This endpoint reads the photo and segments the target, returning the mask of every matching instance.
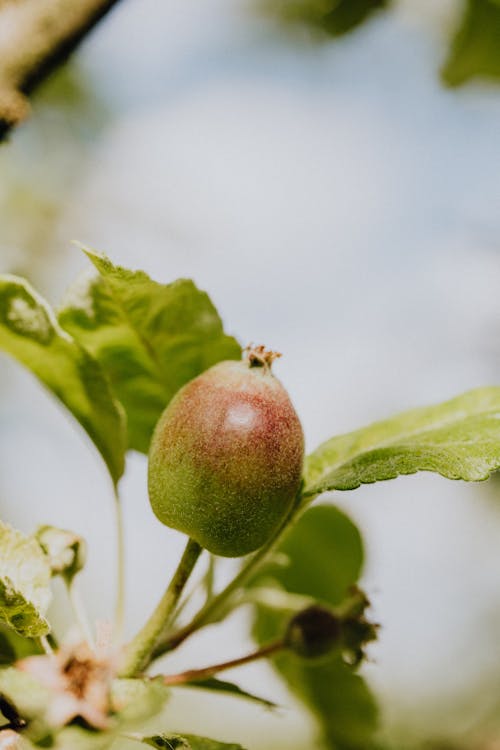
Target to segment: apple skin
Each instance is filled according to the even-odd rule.
[[[256,550],[268,541],[289,512],[300,485],[304,453],[304,439],[301,424],[285,389],[272,373],[269,364],[249,360],[227,361],[215,365],[187,384],[177,393],[163,413],[155,429],[150,448],[148,482],[150,500],[153,511],[162,523],[187,534],[213,554],[230,557],[238,557]]]

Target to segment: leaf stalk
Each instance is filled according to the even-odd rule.
[[[246,655],[230,660],[203,668],[195,669],[172,675],[165,675],[162,680],[166,686],[188,683],[195,680],[203,680],[208,679],[220,672],[224,671],[256,661],[263,658],[267,658],[277,653],[285,648],[284,640],[280,639],[270,643],[265,646]]]

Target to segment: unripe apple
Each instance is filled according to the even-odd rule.
[[[260,547],[272,536],[290,509],[300,485],[304,448],[303,432],[298,417],[284,388],[270,370],[275,355],[258,347],[249,350],[245,360],[221,362],[191,381],[176,394],[159,420],[152,439],[149,457],[149,497],[154,512],[162,523],[185,533],[214,554],[231,557],[242,556]]]

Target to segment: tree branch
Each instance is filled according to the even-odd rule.
[[[27,96],[39,82],[43,79],[58,65],[64,61],[82,39],[118,0],[0,0],[0,142],[12,127],[24,120],[29,113],[30,108]]]

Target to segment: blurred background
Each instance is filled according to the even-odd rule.
[[[87,262],[70,241],[77,240],[108,253],[117,264],[143,269],[162,282],[189,276],[210,293],[229,331],[243,342],[261,342],[284,353],[275,370],[290,392],[304,425],[309,450],[330,436],[411,407],[446,399],[470,388],[497,383],[500,360],[500,88],[493,77],[500,74],[500,9],[496,1],[400,0],[383,10],[382,3],[355,3],[360,17],[324,15],[325,3],[288,2],[124,0],[97,27],[68,64],[51,77],[34,98],[33,117],[0,148],[0,271],[25,275],[54,305]],[[398,747],[430,741],[461,741],[472,732],[495,733],[500,716],[500,483],[468,486],[421,474],[335,496],[334,501],[352,517],[364,535],[367,559],[363,580],[382,630],[363,672],[382,704],[382,736]],[[21,367],[0,356],[0,510],[2,518],[27,531],[44,522],[81,531],[90,544],[89,563],[81,583],[95,619],[108,617],[113,596],[114,552],[112,493],[100,461],[76,425]],[[239,683],[289,707],[273,714],[237,701],[184,692],[167,705],[164,725],[244,743],[252,749],[314,747],[315,726],[265,665],[252,665],[233,674]],[[154,604],[183,546],[183,538],[157,524],[147,504],[145,456],[133,454],[122,487],[126,527],[129,631],[139,627]],[[212,652],[236,657],[247,647],[244,610],[215,633],[209,628],[171,659],[172,667],[208,664]],[[56,616],[64,629],[66,616],[55,600]]]

